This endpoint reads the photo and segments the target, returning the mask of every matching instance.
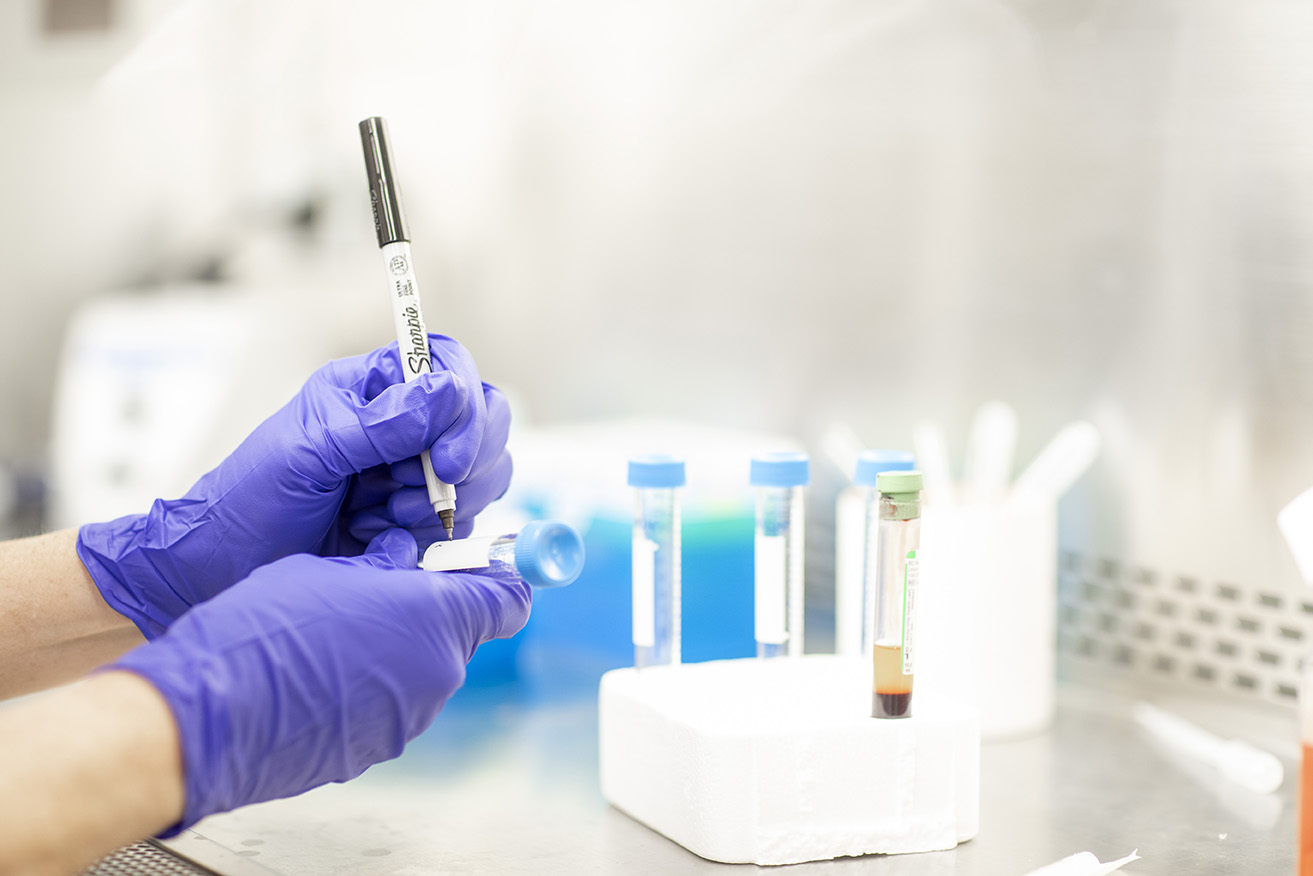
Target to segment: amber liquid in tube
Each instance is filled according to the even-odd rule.
[[[874,684],[872,716],[884,718],[900,718],[909,714],[912,694],[913,674],[903,674],[903,651],[899,645],[886,645],[877,643],[874,648]]]

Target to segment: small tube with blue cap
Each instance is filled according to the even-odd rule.
[[[681,521],[679,488],[685,484],[685,467],[682,459],[666,455],[650,455],[630,459],[628,466],[628,484],[635,488],[636,500],[632,542],[632,621],[636,668],[681,663]]]
[[[555,519],[529,522],[516,533],[494,536],[435,542],[426,551],[420,565],[424,570],[437,572],[473,570],[494,567],[499,564],[513,568],[525,582],[538,589],[561,587],[574,582],[582,571],[584,563],[584,545],[579,533],[570,525]]]
[[[849,618],[860,617],[857,623],[860,654],[870,657],[873,651],[876,597],[873,572],[878,552],[879,494],[876,477],[882,472],[914,470],[916,457],[908,451],[872,449],[862,452],[857,459],[853,480],[860,504],[849,502],[837,511],[836,539],[843,542],[836,546],[836,600],[843,603],[842,609],[836,608],[841,629],[838,638],[840,644],[854,641]],[[851,645],[838,649],[841,654],[854,654]],[[857,605],[857,612],[847,608],[853,604]]]
[[[749,482],[756,488],[756,514],[754,562],[755,592],[755,635],[758,658],[801,657],[803,653],[804,601],[804,513],[803,488],[810,483],[809,457],[801,452],[771,452],[752,457]]]

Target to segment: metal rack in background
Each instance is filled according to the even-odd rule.
[[[1313,594],[1304,599],[1238,581],[1209,580],[1067,551],[1060,556],[1058,590],[1058,652],[1061,661],[1090,664],[1127,673],[1141,673],[1203,689],[1223,690],[1293,707],[1297,699],[1300,665],[1313,634]]]

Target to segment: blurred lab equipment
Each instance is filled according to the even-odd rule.
[[[913,444],[916,457],[925,482],[925,500],[927,504],[942,507],[950,507],[957,503],[957,490],[954,484],[947,445],[942,428],[936,423],[929,421],[919,421],[913,427]]]
[[[962,498],[965,503],[999,501],[1006,496],[1011,477],[1018,424],[1017,414],[1011,406],[1001,401],[989,401],[980,407],[973,418],[968,434],[963,470]]]
[[[1298,698],[1298,733],[1300,744],[1300,764],[1298,797],[1296,853],[1298,876],[1313,876],[1313,661],[1306,653],[1301,664]],[[1313,487],[1301,493],[1282,508],[1277,517],[1278,526],[1306,584],[1313,585]]]
[[[758,657],[802,657],[804,644],[804,516],[803,487],[810,483],[810,461],[805,453],[781,451],[753,456],[750,465],[750,484],[756,488],[756,520],[754,542],[754,625]]]
[[[576,528],[562,521],[544,520],[529,522],[517,532],[496,536],[481,536],[449,541],[438,541],[429,546],[420,563],[421,568],[434,572],[476,570],[500,564],[511,567],[528,583],[535,588],[544,589],[566,586],[577,579],[584,566],[584,543]]]
[[[1223,739],[1174,714],[1142,701],[1133,704],[1132,715],[1136,723],[1154,736],[1165,746],[1174,751],[1212,767],[1224,778],[1256,793],[1269,794],[1281,787],[1284,776],[1282,764],[1274,755],[1239,739]]]
[[[1089,422],[1077,421],[1063,427],[1018,477],[1007,495],[1008,501],[1019,502],[1034,500],[1056,502],[1091,465],[1099,453],[1100,441],[1097,429]]]
[[[1313,586],[1313,487],[1301,493],[1282,508],[1277,517],[1278,526],[1305,583]]]
[[[878,718],[905,718],[911,716],[919,563],[922,475],[917,471],[885,471],[878,474],[876,480],[877,502],[868,501],[866,512],[866,549],[864,553],[866,588],[874,597],[874,622],[872,630],[873,678],[872,716]]]
[[[1099,446],[1098,432],[1083,420],[1062,428],[1010,486],[1001,492],[995,487],[957,490],[951,482],[937,494],[956,496],[951,505],[935,501],[927,489],[924,518],[921,615],[925,633],[919,639],[919,673],[926,684],[963,697],[981,708],[982,737],[987,740],[1019,736],[1048,727],[1055,711],[1058,499],[1092,463]],[[1003,457],[1011,458],[1015,431],[1007,408],[993,402],[974,419],[972,471],[1004,472]],[[934,423],[923,423],[915,436],[919,445],[939,456],[944,434]],[[948,476],[948,457],[943,452],[937,465]]]
[[[48,525],[62,528],[147,510],[156,498],[181,496],[203,473],[218,464],[254,427],[291,397],[326,356],[315,348],[312,333],[290,330],[300,323],[296,306],[268,289],[222,290],[193,287],[168,290],[149,295],[119,295],[95,300],[74,313],[60,356],[53,409]]]
[[[386,121],[379,117],[369,117],[359,124],[377,241],[382,255],[404,378],[408,382],[433,369],[419,291],[414,269],[408,229],[395,177]],[[434,472],[429,450],[423,450],[420,458],[429,499],[451,540],[454,530],[455,488],[440,480]]]
[[[867,525],[865,517],[869,503],[878,504],[876,480],[879,473],[885,471],[909,471],[915,467],[915,458],[910,452],[894,450],[866,450],[858,453],[853,467],[853,484],[841,491],[836,502],[835,527],[835,587],[836,653],[848,656],[872,654],[875,596],[868,589],[869,582],[863,570]]]
[[[679,489],[685,482],[684,460],[668,455],[649,455],[631,459],[628,468],[628,484],[636,489],[632,545],[632,569],[634,666],[640,667],[680,663],[681,631],[681,530]]]

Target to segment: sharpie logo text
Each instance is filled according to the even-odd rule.
[[[406,354],[406,365],[409,373],[416,374],[432,371],[427,339],[419,310],[414,306],[408,306],[401,312],[406,320],[405,324],[410,345],[410,349]]]

